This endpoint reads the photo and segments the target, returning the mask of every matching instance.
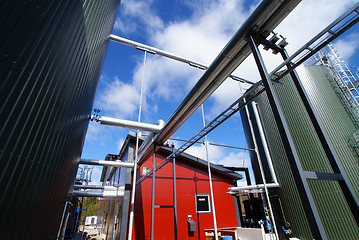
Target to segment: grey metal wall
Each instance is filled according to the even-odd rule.
[[[88,0],[46,1],[5,0],[0,2],[0,161],[0,205],[1,213],[0,222],[2,239],[55,239],[60,223],[65,201],[75,176],[85,136],[97,86],[108,45],[107,36],[111,33],[120,0],[92,1]]]
[[[328,80],[333,77],[329,69],[323,66],[309,66],[297,69],[299,76],[311,102],[348,176],[357,195],[359,190],[359,164],[348,143],[351,133],[356,129]],[[291,222],[294,235],[302,239],[312,239],[309,227],[290,168],[269,104],[265,93],[256,99],[258,104],[261,118],[276,174],[281,187],[279,191],[287,220]],[[305,171],[327,172],[333,172],[311,123],[308,115],[290,77],[286,77],[281,81],[285,84],[275,86],[287,122],[302,165]],[[347,204],[337,181],[309,180],[308,183],[325,229],[329,239],[359,239],[359,230]]]

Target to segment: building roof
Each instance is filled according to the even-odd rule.
[[[243,176],[242,175],[231,170],[222,165],[214,164],[215,163],[210,163],[211,170],[216,173],[224,176],[233,180],[238,180],[243,178]],[[207,170],[208,166],[207,165],[207,161],[194,156],[183,152],[179,156],[175,157],[180,160],[203,169]],[[131,131],[130,131],[126,138],[126,139],[118,155],[117,156],[119,157],[113,157],[113,154],[108,154],[111,155],[112,159],[121,159],[125,151],[128,147],[128,143],[130,142],[135,143],[136,139],[136,133]],[[171,154],[175,149],[170,146],[166,145],[168,146],[161,146],[158,150],[158,152],[163,153],[167,155]],[[146,137],[141,135],[140,140],[140,144],[144,141]],[[102,174],[101,181],[103,181],[104,175],[106,171],[106,170],[105,166]]]

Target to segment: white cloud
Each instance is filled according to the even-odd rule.
[[[128,118],[132,116],[138,108],[140,96],[140,89],[136,88],[134,85],[125,83],[121,81],[117,77],[112,81],[107,83],[104,89],[98,97],[97,105],[101,106],[101,110],[105,110],[103,112],[111,113],[113,117]]]
[[[123,33],[128,34],[133,33],[137,31],[140,31],[144,33],[150,33],[151,31],[155,31],[162,28],[164,24],[162,20],[156,15],[154,10],[151,6],[152,1],[147,1],[125,0],[127,1],[122,1],[120,9],[120,17],[117,18],[115,22],[114,29],[122,32]]]
[[[204,160],[207,160],[206,154],[206,150],[204,145],[195,145],[186,150],[185,152],[189,154]],[[210,162],[216,163],[218,160],[218,159],[222,158],[222,157],[224,153],[222,148],[216,146],[210,145],[208,147],[208,155]]]
[[[230,167],[249,167],[251,166],[249,156],[247,151],[241,151],[236,153],[232,152],[231,152],[226,156],[217,162],[217,164],[219,164]]]
[[[359,33],[353,33],[349,35],[346,38],[340,39],[333,44],[335,49],[337,50],[341,57],[345,60],[347,64],[350,62],[350,58],[355,54],[359,47]]]

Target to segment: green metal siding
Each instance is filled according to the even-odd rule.
[[[2,238],[7,239],[56,239],[65,203],[75,177],[78,163],[80,157],[97,86],[108,45],[108,36],[111,32],[120,0],[92,1],[82,1],[78,0],[56,1],[39,0],[27,1],[6,0],[0,2],[0,116],[0,188],[2,192],[0,199]]]
[[[354,125],[328,80],[332,77],[330,70],[323,66],[309,66],[298,68],[298,74],[317,114],[357,194],[359,189],[359,164],[348,143],[350,136],[356,129]],[[281,186],[279,191],[287,219],[291,222],[294,235],[302,239],[312,239],[309,227],[299,197],[275,122],[266,95],[262,94],[255,100],[258,104],[260,115],[276,173]],[[326,172],[333,172],[303,105],[291,79],[288,75],[281,81],[285,84],[274,85],[282,107],[302,165],[305,171]],[[336,181],[308,181],[326,231],[330,239],[358,239],[358,228],[344,199],[340,188]]]

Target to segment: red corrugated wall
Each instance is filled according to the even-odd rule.
[[[204,229],[213,229],[213,217],[212,213],[196,213],[195,194],[210,194],[208,175],[206,169],[196,167],[185,162],[178,158],[176,163],[178,222],[178,239],[206,239]],[[152,177],[144,181],[136,187],[135,211],[133,239],[150,239],[151,233],[151,209]],[[217,227],[220,228],[237,226],[237,222],[233,196],[227,194],[228,189],[231,185],[231,180],[215,173],[212,174],[214,197],[217,219]],[[155,201],[155,205],[173,205],[173,180],[172,163],[169,163],[160,170],[156,172]],[[174,208],[155,208],[154,232],[156,240],[165,239],[174,239]],[[197,230],[191,233],[187,232],[187,225],[188,215],[192,215],[191,219],[196,223]],[[140,170],[142,176],[143,167],[148,167],[152,170],[152,157],[143,163]],[[157,154],[156,159],[156,165],[164,159],[163,155]]]

